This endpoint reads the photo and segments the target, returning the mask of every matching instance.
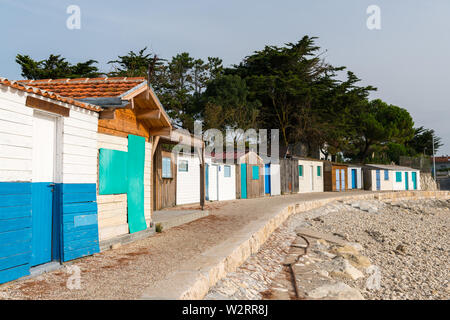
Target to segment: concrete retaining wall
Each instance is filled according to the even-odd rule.
[[[397,200],[404,199],[417,200],[427,198],[450,199],[450,191],[405,191],[401,192],[374,193],[359,195],[338,196],[320,200],[304,201],[287,207],[267,221],[260,221],[247,230],[223,243],[208,250],[200,255],[193,261],[187,263],[182,270],[175,272],[146,290],[141,299],[189,299],[196,300],[203,299],[209,290],[213,286],[228,273],[234,271],[252,255],[257,252],[274,231],[279,227],[293,214],[312,210],[334,201],[363,200],[375,199],[384,200]]]

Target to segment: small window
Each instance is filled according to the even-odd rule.
[[[257,166],[253,166],[252,169],[252,176],[253,180],[259,180],[259,167]]]
[[[224,168],[224,177],[231,177],[231,166],[227,165],[225,165]]]
[[[321,166],[318,166],[317,169],[317,176],[320,177],[321,175]]]
[[[163,157],[162,160],[162,178],[172,178],[171,165],[171,158]]]
[[[303,177],[303,165],[299,165],[298,167],[299,171],[299,176],[302,177]]]
[[[186,160],[180,160],[178,170],[180,172],[188,172],[188,161]]]
[[[401,172],[396,172],[396,182],[402,182],[402,176]]]
[[[387,181],[389,180],[389,171],[388,170],[384,170],[384,180]]]

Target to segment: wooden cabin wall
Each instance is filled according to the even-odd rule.
[[[236,163],[235,168],[236,176],[235,174],[236,180],[236,199],[241,199],[241,169],[240,171],[241,165]]]
[[[333,183],[332,174],[332,167],[330,163],[325,162],[324,165],[324,174],[323,172],[324,178],[324,191],[329,192],[334,191],[333,189],[333,184],[334,186],[334,190],[335,188],[335,175],[334,178],[334,185]]]
[[[280,159],[281,186],[281,193],[284,194],[294,193],[298,193],[299,189],[299,182],[298,159]]]
[[[344,182],[345,186],[343,190],[339,190],[342,191],[347,191],[348,189],[348,183],[347,179],[348,175],[348,167],[346,166],[333,165],[332,179],[333,183],[333,191],[337,191],[336,186],[336,170],[344,170],[344,176],[345,174]]]
[[[176,182],[177,170],[176,159],[173,153],[162,150],[161,144],[159,144],[156,150],[154,155],[153,170],[153,183],[154,187],[153,198],[153,210],[159,210],[165,208],[172,207],[176,205]],[[172,178],[162,178],[162,157],[171,157],[171,162]]]
[[[264,164],[258,160],[258,164],[247,164],[247,198],[254,198],[261,197],[265,195],[264,190]],[[252,176],[253,174],[253,168],[254,166],[258,166],[259,174],[259,178],[258,180],[254,180]]]
[[[247,155],[241,159],[242,163],[247,163],[247,197],[248,199],[252,198],[261,197],[265,195],[264,190],[264,162],[258,156],[256,159],[256,164],[249,164],[249,155]],[[236,165],[236,198],[241,200],[241,162]],[[252,177],[252,169],[254,165],[258,166],[259,174],[259,179],[255,181]]]

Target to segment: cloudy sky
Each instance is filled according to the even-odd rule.
[[[367,84],[377,87],[379,91],[371,96],[405,108],[412,114],[416,125],[435,129],[445,144],[439,154],[450,154],[450,111],[449,106],[450,78],[450,0],[344,0],[289,0],[284,1],[252,0],[241,0],[215,1],[211,0],[171,1],[135,0],[131,1],[43,0],[0,0],[0,19],[3,29],[0,51],[0,76],[12,79],[21,79],[20,69],[13,59],[17,53],[27,54],[36,59],[45,59],[51,53],[60,54],[73,63],[90,59],[98,60],[102,71],[110,71],[109,61],[132,50],[136,51],[147,46],[161,57],[170,57],[180,52],[186,51],[197,57],[219,56],[224,60],[225,65],[239,63],[242,58],[267,44],[280,45],[298,40],[304,35],[320,37],[318,43],[326,52],[325,57],[331,64],[346,66]],[[81,10],[81,30],[71,30],[66,27],[66,21],[69,16],[66,12],[68,5],[78,5]],[[381,30],[369,30],[365,23],[369,16],[366,12],[369,5],[378,5],[381,10]]]

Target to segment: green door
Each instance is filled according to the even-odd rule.
[[[417,174],[416,172],[412,172],[412,173],[413,189],[416,190],[417,190]]]
[[[409,177],[408,172],[405,172],[405,190],[409,190],[409,179],[408,179]]]
[[[247,165],[245,164],[241,164],[241,199],[247,199]]]

